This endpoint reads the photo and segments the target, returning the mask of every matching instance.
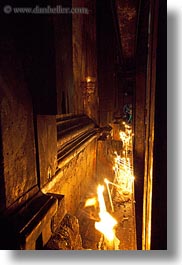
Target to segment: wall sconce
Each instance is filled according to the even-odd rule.
[[[90,96],[90,95],[95,93],[96,87],[96,78],[94,77],[88,76],[85,78],[86,79],[82,81],[83,95],[86,96]]]

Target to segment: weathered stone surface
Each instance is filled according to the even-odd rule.
[[[79,215],[80,231],[80,233],[82,237],[82,244],[84,249],[98,250],[98,247],[101,236],[101,233],[95,229],[95,222],[96,220],[99,221],[98,214],[96,211],[91,213],[92,212],[86,212],[89,214],[85,214],[85,212],[83,211],[81,211],[81,215]],[[97,218],[96,216],[97,214]]]
[[[13,41],[8,40],[8,41],[3,40],[0,47],[1,50],[0,55],[0,66],[1,70],[0,83],[0,129],[2,145],[0,150],[1,154],[0,169],[1,167],[1,184],[0,191],[1,195],[0,200],[0,210],[8,207],[16,201],[28,191],[37,184],[36,165],[35,148],[34,135],[32,101],[28,89],[24,79],[22,65],[20,59],[13,46]]]
[[[57,138],[56,121],[56,117],[53,115],[37,115],[37,127],[39,156],[40,176],[40,187],[43,187],[46,183],[50,181],[51,179],[55,174],[57,166]]]
[[[52,221],[52,231],[55,232],[59,226],[65,215],[66,214],[65,201],[64,195],[53,194],[54,197],[57,198],[58,201],[58,205],[56,213],[53,218]]]
[[[116,2],[118,19],[119,23],[119,27],[121,38],[121,42],[123,55],[125,60],[128,65],[128,67],[132,67],[134,65],[136,41],[137,29],[136,24],[137,26],[137,17],[139,2],[138,0],[133,1],[129,0],[121,1],[117,0]]]
[[[114,152],[120,153],[122,149],[122,143],[121,141],[109,140],[104,140],[100,139],[97,143],[97,177],[98,181],[102,181],[101,182],[106,178],[112,181],[114,178],[114,169],[113,171],[114,161],[115,156]]]
[[[79,153],[67,164],[63,166],[58,174],[51,181],[48,185],[43,188],[44,192],[60,194],[65,196],[64,201],[65,199],[65,207],[68,213],[74,214],[78,207],[82,199],[89,190],[89,185],[92,180],[96,179],[96,140],[93,140],[88,146]]]
[[[57,230],[53,235],[47,244],[45,248],[45,249],[60,250],[82,250],[82,240],[79,231],[79,225],[78,220],[75,216],[68,214],[67,213],[61,223],[60,227]]]
[[[55,214],[57,210],[57,201],[55,198],[50,201],[49,206],[47,209],[43,209],[46,208],[46,205],[42,205],[42,209],[41,206],[38,213],[38,208],[34,216],[30,216],[30,220],[27,220],[27,222],[20,232],[22,233],[21,237],[24,238],[24,245],[21,246],[21,249],[32,250],[38,249],[45,245],[48,241],[50,238],[52,234],[51,225],[52,218]],[[35,246],[39,243],[37,243],[39,237],[41,237],[41,241],[42,241],[40,246]],[[35,205],[34,208],[35,210]]]
[[[54,34],[55,42],[55,59],[56,63],[55,67],[56,75],[56,82],[57,102],[57,114],[74,113],[74,106],[73,102],[74,94],[73,78],[72,55],[72,16],[66,14],[62,14],[53,17],[54,28],[55,36]],[[72,0],[65,1],[67,7],[71,7]],[[62,2],[63,6],[65,4]]]
[[[83,97],[83,88],[82,84],[88,76],[93,77],[97,80],[97,63],[96,40],[96,29],[95,0],[88,1],[80,0],[72,0],[72,7],[84,7],[89,10],[89,14],[85,15],[81,14],[75,14],[72,18],[72,31],[73,61],[73,67],[74,89],[74,98],[75,112],[80,113],[84,112],[98,124],[98,94],[97,81],[96,81],[94,93],[89,96],[87,95],[85,99]]]

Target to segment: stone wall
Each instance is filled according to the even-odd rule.
[[[72,1],[73,7],[88,7],[90,14],[59,17],[54,19],[53,16],[7,16],[0,19],[1,24],[6,26],[1,30],[0,57],[0,155],[0,211],[5,211],[12,206],[15,210],[24,204],[26,209],[28,200],[40,191],[57,195],[64,195],[64,206],[67,212],[74,214],[82,198],[88,190],[90,182],[96,178],[96,138],[89,142],[81,151],[77,151],[69,163],[63,165],[58,172],[57,161],[57,139],[56,114],[88,114],[97,124],[98,114],[98,105],[97,85],[90,101],[85,101],[85,106],[81,82],[88,76],[94,77],[97,83],[96,28],[95,1]],[[26,27],[20,27],[23,23]]]
[[[10,36],[4,35],[2,33],[2,39],[0,47],[0,117],[0,137],[1,147],[0,154],[1,159],[0,164],[1,171],[0,180],[0,210],[6,209],[16,201],[20,200],[16,203],[20,204],[22,200],[22,196],[26,194],[26,199],[35,192],[32,190],[37,184],[36,163],[34,133],[33,116],[32,102],[30,94],[27,88],[27,83],[25,82],[23,69],[21,60],[15,48],[15,43]]]
[[[96,179],[96,140],[93,140],[92,142],[67,164],[62,168],[52,180],[52,181],[47,184],[42,190],[44,192],[49,192],[53,194],[55,193],[64,195],[65,207],[68,213],[74,214],[83,198],[89,189],[89,184]]]
[[[56,119],[55,115],[37,115],[37,144],[38,148],[37,153],[38,151],[39,175],[39,182],[40,188],[44,186],[47,182],[49,182],[54,175],[55,175],[57,167],[57,136],[56,123]]]
[[[97,123],[98,123],[98,99],[97,76],[97,56],[96,49],[97,51],[96,42],[96,1],[86,0],[73,0],[72,3],[73,8],[83,7],[88,10],[88,14],[74,14],[72,17],[72,37],[73,59],[73,68],[74,90],[74,100],[75,112],[76,114],[85,113]],[[86,97],[84,97],[85,82],[87,77],[92,77],[96,80],[95,85],[94,93],[92,95],[88,95],[86,90]]]

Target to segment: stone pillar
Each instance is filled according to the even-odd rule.
[[[75,14],[72,17],[73,43],[73,68],[75,99],[74,97],[75,113],[78,114],[83,113],[87,115],[91,118],[98,124],[98,109],[97,74],[97,65],[96,42],[96,5],[95,1],[74,0],[72,3],[72,8],[84,7],[89,13]]]
[[[137,245],[138,249],[142,249],[142,218],[143,210],[142,212],[143,204],[143,198],[144,176],[144,171],[145,149],[145,137],[146,123],[145,125],[146,119],[146,91],[147,69],[147,64],[148,42],[148,31],[149,9],[149,1],[141,1],[141,5],[139,17],[138,32],[137,40],[138,40],[136,51],[136,85],[134,99],[134,135],[135,133],[134,142],[134,174],[136,178],[135,185],[136,209],[136,214],[137,236]]]

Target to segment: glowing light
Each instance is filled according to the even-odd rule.
[[[120,138],[123,143],[123,152],[122,150],[123,157],[119,156],[115,151],[114,154],[116,155],[115,159],[115,163],[113,168],[115,173],[115,181],[114,181],[120,188],[118,191],[121,193],[126,193],[126,192],[131,194],[133,191],[133,184],[134,180],[133,173],[133,168],[131,165],[131,158],[128,157],[128,150],[132,150],[132,138],[134,135],[132,132],[131,126],[130,126],[123,122],[124,128],[125,126],[125,131],[121,131],[119,132]]]
[[[106,185],[110,204],[112,212],[114,213],[114,205],[116,205],[112,203],[116,201],[112,199],[112,193],[113,189],[109,189],[111,184],[117,191],[117,196],[120,194],[130,196],[133,192],[133,185],[134,181],[132,161],[132,139],[134,135],[132,132],[131,126],[123,122],[123,126],[125,131],[120,131],[119,133],[121,140],[123,143],[123,148],[121,157],[115,150],[114,155],[115,155],[113,168],[114,172],[114,181],[112,182],[105,178],[104,181]],[[120,240],[116,237],[115,232],[115,226],[117,225],[117,221],[107,210],[103,194],[104,190],[104,185],[98,185],[97,190],[97,198],[99,206],[99,215],[100,221],[95,221],[95,228],[102,233],[102,237],[100,241],[100,246],[104,240],[109,248],[114,249],[119,249]],[[85,205],[96,205],[96,199],[94,198],[88,200]],[[123,199],[123,196],[120,197]]]
[[[86,79],[87,84],[88,83],[92,82],[96,82],[96,78],[92,76],[87,76]]]
[[[109,187],[109,183],[110,183],[105,177],[104,181],[106,184],[107,189],[109,197],[110,204],[111,206],[112,212],[114,212],[114,206],[113,205],[111,193]]]
[[[114,228],[117,223],[117,222],[107,211],[105,203],[103,194],[104,188],[104,186],[102,185],[98,185],[97,191],[99,206],[100,210],[99,214],[100,220],[99,222],[95,222],[95,228],[99,231],[105,236],[107,240],[111,241],[114,240],[115,236],[115,233]]]
[[[91,77],[87,76],[89,77],[86,77],[86,81],[89,82],[91,82]]]
[[[90,198],[86,200],[85,205],[85,207],[93,206],[96,205],[97,200],[96,200],[95,196],[94,198]]]
[[[118,156],[117,157],[115,160],[115,168],[114,166],[115,172],[115,183],[113,183],[111,184],[120,187],[120,192],[121,190],[124,194],[125,193],[127,192],[132,193],[133,189],[133,181],[134,183],[133,171],[130,163],[130,159],[125,157],[121,158],[122,157]]]

